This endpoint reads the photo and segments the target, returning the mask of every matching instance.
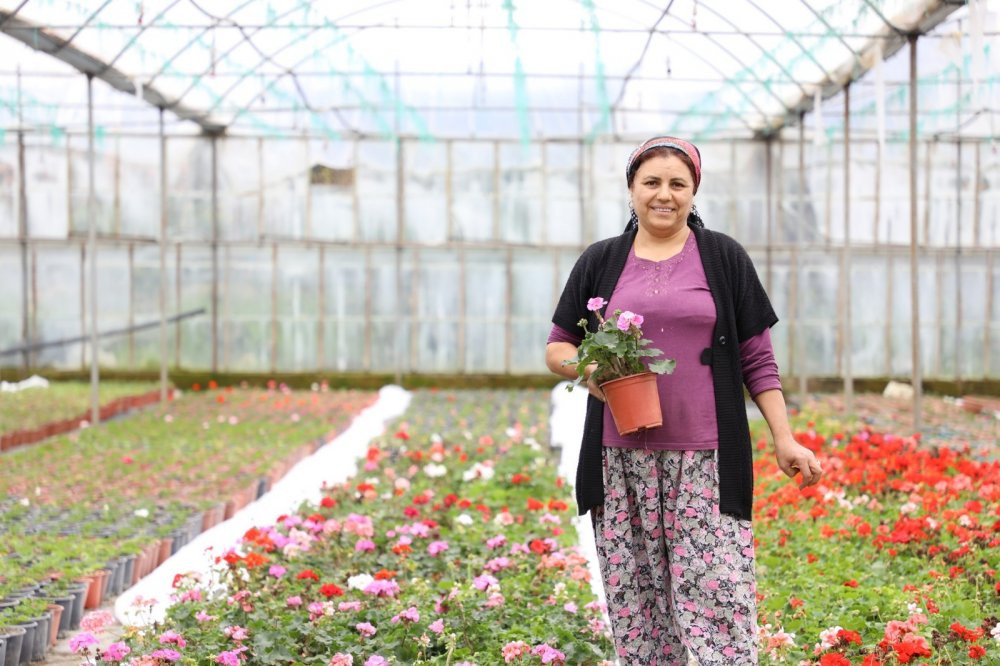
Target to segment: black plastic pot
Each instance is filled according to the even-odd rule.
[[[75,630],[79,628],[83,616],[85,601],[88,589],[87,585],[81,584],[76,587],[70,588],[69,593],[74,596],[71,617],[70,629]]]
[[[63,636],[65,632],[69,630],[72,622],[72,613],[74,601],[74,596],[68,593],[62,596],[52,597],[50,602],[60,605],[63,609],[60,619],[59,626],[57,631],[59,638]]]
[[[37,624],[34,638],[31,661],[43,661],[48,650],[51,633],[51,616],[48,612],[37,618],[32,618]]]
[[[28,622],[15,625],[24,629],[24,633],[19,657],[18,661],[18,665],[29,664],[32,658],[35,638],[38,626],[37,622]]]
[[[0,665],[5,666],[18,666],[25,632],[23,628],[19,627],[11,627],[5,631],[0,632],[0,640],[3,640],[5,644],[5,651],[3,659],[0,659]]]

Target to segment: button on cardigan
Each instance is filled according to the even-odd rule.
[[[692,224],[688,226],[695,235],[717,316],[712,346],[703,357],[711,363],[719,438],[718,454],[720,511],[747,520],[751,520],[753,482],[752,451],[744,397],[739,344],[727,344],[728,339],[743,342],[775,324],[778,320],[748,255],[739,243],[724,234]],[[566,330],[575,330],[580,319],[587,319],[590,330],[595,330],[598,324],[595,314],[585,309],[588,299],[597,295],[609,301],[634,241],[637,231],[631,230],[617,236],[597,242],[583,252],[571,272],[551,321]],[[589,395],[576,478],[576,499],[580,516],[603,504],[602,443],[604,404]]]

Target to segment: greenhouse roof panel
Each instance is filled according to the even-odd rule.
[[[318,3],[304,0],[144,0],[136,3],[99,0],[0,0],[0,29],[36,51],[44,52],[212,131],[282,135],[313,128],[327,135],[357,134],[441,136],[464,135],[472,125],[475,135],[523,139],[569,136],[642,135],[667,131],[705,136],[770,134],[811,103],[816,90],[828,97],[874,65],[876,44],[888,52],[905,42],[901,32],[928,29],[957,8],[940,0],[797,0],[778,4],[761,0],[625,0],[553,0],[542,3],[523,0],[445,0]],[[39,59],[18,58],[27,77],[40,68]],[[33,87],[58,86],[57,78],[31,81]],[[25,108],[27,124],[48,122]],[[37,90],[36,99],[59,98],[56,91]]]

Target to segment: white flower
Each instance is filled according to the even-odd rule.
[[[430,463],[426,465],[423,469],[426,475],[433,478],[444,476],[447,472],[447,468],[443,465]]]
[[[455,522],[467,526],[474,524],[474,519],[466,513],[463,513],[456,517]]]
[[[468,470],[463,474],[463,481],[471,481],[475,479],[480,478],[484,480],[488,480],[492,479],[494,475],[494,471],[492,467],[483,463],[477,462]]]
[[[443,443],[443,439],[441,435],[437,433],[433,433],[430,437],[430,441],[433,443],[438,444]]]
[[[369,484],[373,486],[377,486],[379,483],[379,479],[376,477],[367,477],[369,478],[365,479],[365,483]]]
[[[411,484],[410,484],[409,480],[403,477],[400,477],[395,480],[394,484],[395,488],[405,491],[409,489]]]
[[[915,512],[919,507],[915,503],[911,502],[907,502],[901,506],[899,510],[901,514],[907,514]]]
[[[991,629],[990,634],[998,644],[1000,644],[1000,621]]]
[[[843,629],[839,626],[834,626],[819,632],[820,643],[816,647],[817,650],[826,650],[832,647],[838,643],[837,633]]]
[[[147,518],[149,515],[149,511],[146,509],[138,509],[134,511],[134,515],[141,518]]]
[[[359,574],[348,578],[348,588],[351,589],[363,590],[375,580],[370,574]]]
[[[19,502],[21,505],[26,507],[30,505],[30,500],[27,498],[22,498]]]

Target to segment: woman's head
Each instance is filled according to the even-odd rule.
[[[693,197],[700,183],[700,154],[692,144],[672,137],[657,137],[644,143],[631,154],[626,170],[626,177],[630,195],[632,214],[627,229],[634,226],[653,236],[668,237],[680,231],[689,224],[701,225],[701,220],[693,210]]]

